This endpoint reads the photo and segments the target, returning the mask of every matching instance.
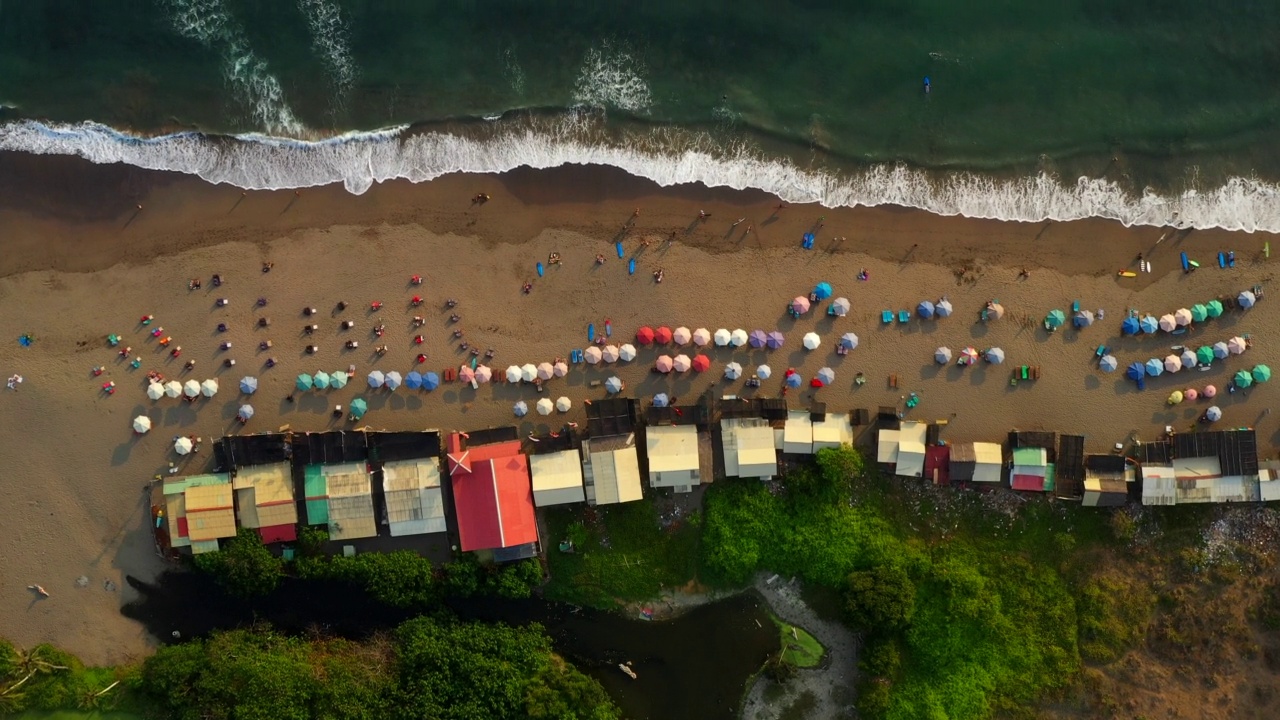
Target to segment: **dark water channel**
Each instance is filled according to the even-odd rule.
[[[761,599],[749,593],[699,607],[671,621],[652,622],[535,599],[518,601],[486,599],[450,603],[451,610],[462,619],[520,625],[539,621],[546,629],[559,653],[599,680],[631,720],[735,718],[745,682],[779,646],[779,637]],[[344,584],[286,579],[276,593],[249,602],[227,596],[205,575],[169,571],[153,585],[128,578],[141,597],[121,610],[125,615],[142,623],[161,641],[192,638],[220,629],[235,629],[263,620],[286,632],[300,632],[316,627],[331,634],[357,640],[394,627],[415,613],[391,608]],[[618,670],[618,664],[629,661],[638,678],[633,680]]]

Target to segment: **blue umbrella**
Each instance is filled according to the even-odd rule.
[[[831,297],[833,293],[833,289],[830,283],[824,281],[817,284],[814,289],[813,294],[819,300],[824,300]]]
[[[768,338],[767,334],[763,330],[757,329],[751,332],[749,336],[749,343],[752,348],[762,348],[767,344]]]
[[[1127,369],[1126,376],[1132,380],[1139,381],[1143,379],[1145,375],[1145,369],[1143,364],[1139,362],[1133,362]]]
[[[792,373],[786,376],[785,383],[789,388],[798,388],[802,386],[803,382],[802,377],[797,373]]]
[[[1122,333],[1126,335],[1137,335],[1141,330],[1140,322],[1137,317],[1132,316],[1125,318],[1122,324]]]
[[[422,387],[423,382],[423,378],[422,374],[416,371],[410,371],[405,377],[405,385],[410,389],[418,389]]]
[[[653,407],[665,407],[669,406],[669,396],[665,393],[659,393],[654,396],[653,403]]]
[[[1159,328],[1158,320],[1154,316],[1148,315],[1140,319],[1140,328],[1143,333],[1153,334],[1157,332]]]
[[[258,381],[255,377],[247,376],[240,381],[240,389],[243,394],[252,394],[258,389]]]
[[[313,380],[311,375],[304,373],[297,375],[296,383],[296,387],[298,390],[305,391],[312,389],[313,385]]]
[[[833,369],[829,367],[824,367],[819,370],[816,376],[820,381],[826,385],[829,385],[833,383],[835,378],[835,373]]]
[[[953,312],[953,307],[950,301],[944,298],[935,305],[935,312],[937,317],[943,318],[951,316]]]
[[[926,301],[921,301],[917,307],[917,313],[921,318],[928,319],[932,318],[935,312],[935,308],[932,302],[925,300]]]
[[[1112,372],[1116,370],[1118,366],[1117,360],[1113,355],[1107,354],[1102,357],[1098,366],[1105,372]]]
[[[1152,358],[1147,361],[1145,365],[1146,374],[1153,377],[1161,375],[1164,371],[1164,366],[1162,361],[1156,358]]]
[[[428,372],[423,375],[422,388],[429,391],[437,388],[440,384],[440,378],[438,374],[434,372]]]

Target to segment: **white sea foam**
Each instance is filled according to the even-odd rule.
[[[941,179],[902,165],[881,165],[850,175],[800,167],[790,161],[768,158],[746,143],[726,148],[705,136],[662,128],[619,140],[603,140],[597,122],[586,112],[547,122],[491,121],[473,135],[412,131],[405,126],[308,142],[254,134],[232,139],[211,139],[194,132],[151,138],[132,137],[100,124],[49,125],[27,120],[0,125],[0,150],[80,156],[96,163],[121,162],[145,168],[194,174],[212,183],[226,183],[249,189],[281,189],[341,183],[352,193],[364,193],[375,183],[399,178],[421,183],[451,172],[499,173],[523,166],[549,168],[569,164],[610,165],[665,186],[697,182],[712,186],[762,189],[792,203],[817,202],[830,207],[892,204],[923,209],[938,214],[1034,222],[1102,217],[1133,225],[1280,231],[1280,185],[1240,177],[1212,190],[1164,196],[1151,192],[1135,197],[1108,180],[1081,178],[1072,186],[1045,174],[1010,181],[968,173],[952,173]]]
[[[599,47],[588,50],[575,85],[573,99],[579,106],[606,108],[610,107],[633,112],[645,112],[653,105],[650,89],[642,76],[643,68],[640,62],[625,48],[606,41]]]
[[[246,105],[256,123],[274,133],[296,135],[303,132],[304,127],[289,107],[278,79],[270,73],[267,62],[254,53],[243,30],[234,19],[222,0],[167,0],[173,25],[180,34],[195,40],[220,53],[223,59],[223,74],[238,100]]]
[[[522,97],[524,95],[526,84],[525,74],[517,59],[514,48],[507,48],[503,54],[503,73],[515,95]]]
[[[324,63],[340,95],[344,93],[354,84],[358,74],[357,67],[351,55],[349,44],[350,29],[341,14],[338,4],[332,0],[298,0],[298,6],[306,18],[311,36],[313,48]]]

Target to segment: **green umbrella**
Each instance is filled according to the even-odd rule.
[[[1052,329],[1058,328],[1065,324],[1065,313],[1060,310],[1057,309],[1050,311],[1045,320],[1045,324],[1047,328]]]
[[[1271,376],[1271,372],[1268,366],[1259,364],[1252,369],[1252,376],[1255,381],[1259,383],[1267,382]]]
[[[317,389],[326,389],[330,387],[331,379],[327,373],[321,371],[314,374],[313,379],[314,387]]]
[[[1246,388],[1253,384],[1253,377],[1247,370],[1240,370],[1235,374],[1233,379],[1236,386],[1243,388]]]
[[[297,389],[304,391],[312,389],[313,385],[313,378],[308,374],[303,373],[297,376],[296,385]]]
[[[350,407],[352,419],[357,420],[361,419],[367,411],[367,403],[365,399],[361,398],[356,398],[351,401]]]
[[[330,376],[330,387],[337,389],[344,387],[347,383],[349,378],[347,373],[344,371],[335,371]]]
[[[1211,365],[1215,357],[1212,346],[1201,346],[1196,352],[1197,360],[1200,365]]]
[[[1222,303],[1218,300],[1215,299],[1210,301],[1206,304],[1207,316],[1211,318],[1215,318],[1219,317],[1223,314],[1224,310]]]
[[[1206,320],[1208,316],[1208,310],[1204,304],[1194,304],[1190,310],[1193,322],[1202,322]]]

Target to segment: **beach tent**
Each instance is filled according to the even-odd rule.
[[[1103,356],[1100,361],[1099,366],[1104,372],[1112,372],[1116,370],[1118,366],[1117,359],[1112,355],[1108,354]]]
[[[1206,303],[1205,305],[1208,317],[1213,318],[1218,318],[1223,314],[1224,310],[1222,302],[1216,299],[1214,299]]]
[[[748,340],[748,335],[746,331],[740,328],[734,330],[731,334],[730,341],[730,345],[734,347],[741,347],[747,344]]]
[[[1154,316],[1146,315],[1140,321],[1140,327],[1143,333],[1152,334],[1156,332],[1159,328],[1159,321]]]
[[[636,337],[637,343],[641,345],[649,345],[653,344],[655,338],[655,334],[652,328],[648,326],[643,326],[637,330]]]
[[[1243,308],[1252,308],[1256,303],[1256,297],[1254,293],[1246,290],[1240,293],[1237,299],[1239,305]]]
[[[757,367],[756,374],[759,379],[768,379],[771,375],[771,370],[770,366],[766,365],[761,365]]]
[[[936,362],[944,365],[950,363],[953,357],[952,352],[948,347],[940,347],[936,349],[934,357]]]
[[[688,372],[692,366],[692,362],[688,355],[680,354],[673,359],[673,369],[677,372]]]
[[[819,300],[824,300],[830,298],[833,293],[833,289],[830,283],[824,281],[818,283],[815,287],[812,294]]]
[[[1147,361],[1144,367],[1148,376],[1160,376],[1164,371],[1164,367],[1162,362],[1159,359],[1153,358]]]
[[[254,414],[254,408],[248,404],[244,404],[238,409],[237,418],[243,422],[252,418]]]
[[[536,404],[536,409],[539,415],[545,416],[551,414],[555,408],[552,400],[548,398],[540,398]]]
[[[1220,359],[1226,358],[1230,353],[1227,342],[1219,341],[1212,346],[1212,348],[1215,358]]]
[[[1139,318],[1132,316],[1128,316],[1122,323],[1122,333],[1126,335],[1136,335],[1141,331]]]
[[[700,354],[694,357],[692,361],[692,369],[696,372],[705,372],[710,368],[711,362],[709,358],[706,355]]]
[[[842,297],[834,300],[830,306],[831,314],[838,317],[846,317],[851,308],[851,302],[846,298]],[[943,314],[939,310],[939,315]]]
[[[336,371],[330,374],[330,388],[339,389],[346,386],[350,378],[349,374],[345,371]]]
[[[167,397],[172,398],[176,398],[183,394],[183,384],[177,381],[170,381],[164,384],[164,392]]]
[[[1205,413],[1205,419],[1211,422],[1215,422],[1222,419],[1222,412],[1220,407],[1216,406],[1210,406]]]
[[[1062,310],[1056,309],[1049,312],[1044,321],[1046,328],[1052,330],[1060,327],[1065,324],[1065,314]]]
[[[474,380],[478,383],[489,383],[492,379],[493,372],[490,367],[483,365],[478,365],[474,372]]]
[[[1176,324],[1180,327],[1184,327],[1190,325],[1193,319],[1193,316],[1191,310],[1186,308],[1180,308],[1174,312],[1174,317]]]
[[[667,373],[671,373],[674,367],[674,362],[672,357],[668,355],[660,355],[655,361],[655,368],[658,372]]]
[[[604,386],[607,392],[611,394],[615,394],[621,392],[624,386],[621,380],[618,377],[614,376],[606,380]]]
[[[525,382],[534,382],[537,377],[537,367],[531,363],[527,363],[521,366],[521,380]]]
[[[594,346],[589,346],[583,350],[583,359],[589,364],[599,364],[603,359],[603,352],[600,347],[592,345]]]
[[[313,381],[313,386],[317,389],[326,389],[330,387],[331,383],[331,378],[327,373],[320,371],[312,375]]]
[[[617,362],[620,358],[620,351],[618,346],[614,345],[606,345],[602,350],[602,358],[604,362],[609,363]]]
[[[768,333],[767,347],[773,351],[782,347],[785,341],[785,336],[780,331],[772,331]]]
[[[945,298],[944,298],[936,304],[935,309],[936,316],[941,318],[950,317],[953,313],[953,307],[951,302]]]
[[[555,404],[557,411],[564,413],[569,411],[572,407],[572,402],[567,396],[561,396],[556,400]]]
[[[1204,322],[1208,317],[1208,310],[1204,304],[1195,304],[1190,309],[1191,318],[1195,322]]]
[[[1271,371],[1267,365],[1259,364],[1254,367],[1251,374],[1255,382],[1262,383],[1269,381],[1271,375]]]
[[[383,372],[378,370],[373,370],[368,375],[367,380],[369,387],[376,388],[382,387],[385,382],[385,376]]]
[[[1195,368],[1198,364],[1198,357],[1196,353],[1189,348],[1184,348],[1179,356],[1183,368]]]
[[[706,328],[698,328],[692,332],[692,340],[694,344],[701,347],[709,345],[711,342],[711,332]]]
[[[768,336],[763,330],[755,329],[749,335],[749,343],[752,348],[763,348],[767,343]]]
[[[727,346],[729,343],[731,338],[731,334],[729,330],[724,328],[721,328],[715,331],[713,338],[715,345],[722,347]]]
[[[835,378],[835,371],[829,367],[822,367],[816,374],[816,378],[825,385],[829,385],[833,383]]]
[[[364,398],[354,398],[350,404],[350,414],[353,420],[361,420],[367,412],[368,409],[367,402]]]
[[[1164,370],[1171,373],[1180,371],[1182,368],[1182,363],[1179,355],[1170,355],[1165,357],[1163,365]]]
[[[1005,352],[1000,348],[997,347],[989,349],[986,353],[985,358],[988,362],[995,364],[1003,363],[1005,359]]]
[[[1091,311],[1085,310],[1080,310],[1075,313],[1073,317],[1073,325],[1078,328],[1088,327],[1094,322],[1095,316]]]
[[[394,391],[403,383],[402,375],[397,371],[391,371],[386,373],[385,374],[385,380],[384,384],[387,389]]]
[[[655,343],[664,345],[672,343],[673,339],[673,332],[669,327],[661,326],[655,330]]]
[[[247,376],[242,378],[239,385],[241,392],[245,394],[253,394],[258,389],[258,381],[256,377]]]
[[[1233,377],[1233,381],[1236,386],[1243,388],[1250,387],[1254,382],[1252,374],[1248,371],[1244,370],[1240,370],[1235,373]]]
[[[678,345],[684,345],[689,344],[692,340],[692,332],[689,328],[681,326],[676,328],[673,332],[673,342]]]
[[[859,339],[857,335],[851,332],[850,333],[846,333],[841,337],[840,346],[849,350],[856,349],[859,343]]]
[[[809,299],[802,297],[795,297],[791,303],[790,308],[793,313],[802,314],[807,313],[810,309],[811,305]]]
[[[537,365],[537,378],[544,380],[548,380],[554,377],[554,368],[552,364],[547,362],[543,362]]]
[[[145,434],[151,429],[152,425],[150,418],[144,415],[139,415],[133,420],[132,427],[134,432],[138,434]]]
[[[1201,346],[1196,351],[1197,360],[1199,364],[1208,365],[1212,364],[1215,357],[1214,349],[1210,346]]]
[[[297,376],[295,386],[298,390],[303,391],[311,390],[313,386],[313,379],[311,375],[306,373],[302,373]]]
[[[652,403],[654,407],[669,407],[669,396],[665,393],[659,393],[655,395]]]
[[[808,332],[803,338],[803,344],[806,349],[811,350],[817,349],[821,344],[821,338],[816,332]]]
[[[434,372],[423,373],[423,389],[430,391],[439,387],[441,381],[439,375]]]
[[[925,300],[919,303],[916,310],[920,318],[929,319],[933,318],[935,312],[935,308],[932,302]]]
[[[146,393],[149,399],[153,400],[158,400],[165,395],[165,387],[159,383],[153,382],[148,385]]]
[[[190,438],[182,436],[176,439],[174,443],[174,451],[179,455],[186,455],[190,453],[194,446]]]
[[[621,361],[628,362],[635,360],[637,353],[636,347],[628,343],[619,347],[619,358]],[[567,373],[567,367],[562,363],[557,363],[557,371],[560,366],[564,366]],[[557,376],[562,376],[566,373],[557,372]]]
[[[206,379],[200,384],[201,393],[206,397],[212,397],[216,395],[219,389],[219,385],[216,379]]]
[[[1158,326],[1160,330],[1167,332],[1173,331],[1177,326],[1176,320],[1173,314],[1168,314],[1161,316]]]
[[[1145,368],[1143,364],[1139,362],[1134,362],[1128,366],[1126,374],[1129,379],[1137,381],[1141,381],[1145,375]]]
[[[791,388],[800,388],[803,384],[803,378],[798,374],[790,370],[785,379],[785,384]]]
[[[1227,341],[1228,351],[1232,354],[1238,355],[1244,353],[1247,348],[1247,343],[1244,338],[1237,336]]]
[[[736,380],[741,377],[743,370],[742,366],[736,362],[731,362],[726,366],[724,374],[725,378],[729,380]]]
[[[522,400],[516,402],[513,406],[513,412],[516,417],[522,417],[528,414],[528,404]]]
[[[422,386],[422,376],[420,372],[416,371],[410,371],[405,377],[405,383],[407,388],[412,389],[420,389]]]

